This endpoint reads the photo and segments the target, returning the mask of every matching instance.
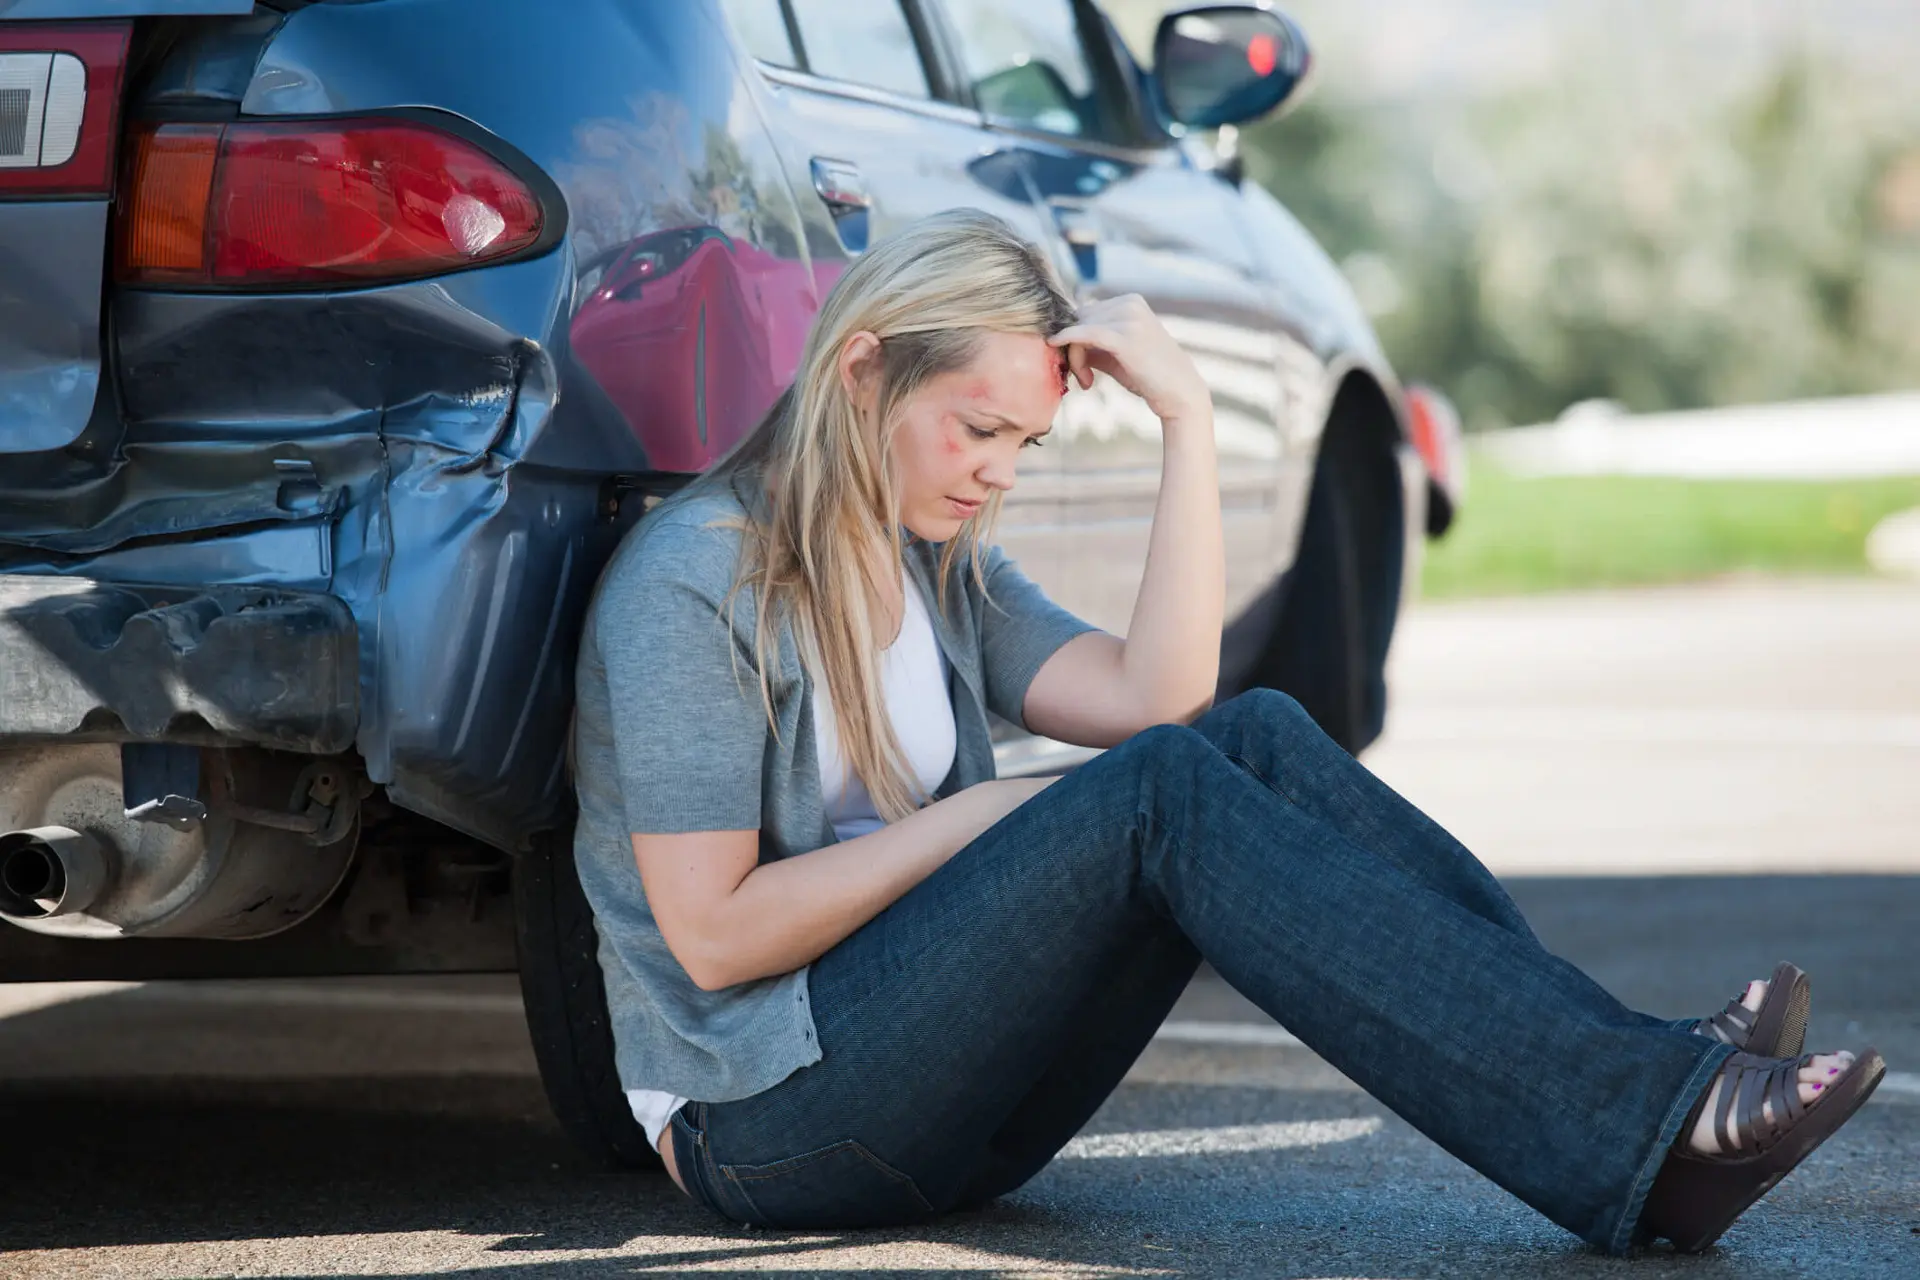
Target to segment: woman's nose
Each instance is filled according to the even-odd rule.
[[[982,465],[976,474],[981,483],[998,490],[1010,490],[1014,485],[1016,473],[1012,459],[1001,459],[996,457],[989,460]]]

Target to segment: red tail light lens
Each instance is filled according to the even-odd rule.
[[[544,220],[539,200],[520,177],[473,143],[426,125],[399,121],[323,121],[315,122],[145,125],[137,129],[119,236],[118,278],[131,284],[218,285],[236,288],[382,282],[436,273],[512,255],[539,240]],[[198,222],[198,253],[188,252]]]
[[[1440,392],[1429,386],[1413,383],[1406,391],[1411,442],[1420,456],[1429,475],[1449,497],[1457,501],[1464,495],[1466,460],[1459,417],[1451,402]]]

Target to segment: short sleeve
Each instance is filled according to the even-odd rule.
[[[630,832],[647,833],[757,829],[761,824],[762,774],[769,730],[750,645],[741,642],[724,612],[732,570],[732,539],[695,528],[668,527],[612,567],[596,604],[590,632],[606,677],[608,722],[618,782]]]
[[[985,696],[990,711],[1026,729],[1023,710],[1027,689],[1043,665],[1070,639],[1098,629],[1055,603],[996,545],[983,556],[983,575],[988,593],[982,609],[981,634]]]

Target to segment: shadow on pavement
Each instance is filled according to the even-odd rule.
[[[1622,1263],[1598,1256],[1394,1120],[1366,1140],[1223,1155],[1060,1160],[1015,1196],[919,1230],[791,1235],[728,1225],[687,1201],[661,1176],[584,1168],[546,1110],[517,1018],[493,1013],[332,1012],[149,1000],[128,990],[0,1019],[0,1274],[136,1274],[204,1274],[233,1259],[248,1274],[539,1276],[681,1275],[728,1269],[791,1275],[836,1270],[927,1276],[1163,1274],[1221,1276],[1620,1276]],[[1737,980],[1792,957],[1815,975],[1815,1041],[1871,1031],[1899,1071],[1917,1060],[1885,1040],[1920,1045],[1920,1001],[1911,978],[1920,962],[1920,877],[1729,877],[1662,881],[1536,880],[1509,885],[1546,943],[1634,1005],[1668,1017],[1715,1008]],[[1653,1253],[1639,1273],[1696,1276],[1920,1276],[1912,1104],[1876,1107],[1710,1255],[1692,1260]],[[1214,1049],[1159,1045],[1091,1126],[1107,1133],[1379,1116],[1381,1109],[1300,1048]],[[1226,989],[1193,996],[1200,1018],[1224,1017],[1236,996]]]

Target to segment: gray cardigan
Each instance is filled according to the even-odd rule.
[[[812,720],[812,687],[789,626],[779,628],[780,671],[771,688],[779,735],[770,733],[753,663],[754,593],[740,592],[730,635],[723,606],[736,569],[741,534],[713,523],[743,516],[740,496],[709,481],[662,503],[625,538],[606,569],[589,610],[578,662],[573,766],[580,809],[574,845],[579,878],[596,920],[619,1078],[625,1089],[654,1089],[713,1103],[754,1095],[821,1057],[811,1015],[806,969],[709,992],[697,988],[668,949],[645,900],[629,834],[760,829],[762,862],[807,852],[836,840],[823,808]],[[921,593],[948,663],[957,739],[955,763],[936,799],[995,776],[987,710],[1020,725],[1026,688],[1045,661],[1067,641],[1094,628],[1054,604],[996,546],[982,557],[990,604],[963,563],[955,567],[943,614],[934,591],[941,546],[914,540],[905,550],[906,577]]]

